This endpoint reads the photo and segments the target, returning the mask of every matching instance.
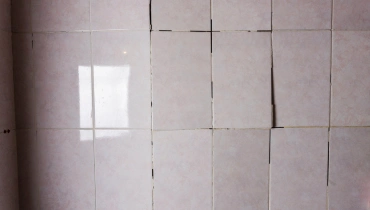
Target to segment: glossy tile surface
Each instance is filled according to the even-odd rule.
[[[96,169],[96,181],[97,209],[129,209],[152,210],[152,178],[151,173],[152,167],[151,144],[151,133],[149,130],[145,131],[134,131],[100,130],[96,132],[95,153]]]
[[[214,127],[219,128],[269,128],[272,124],[271,85],[271,33],[232,32],[213,33],[213,49],[212,53],[213,65],[213,85],[214,107]]]
[[[370,85],[370,62],[369,58],[370,50],[370,32],[343,32],[338,32],[333,33],[333,52],[332,81],[331,125],[336,126],[370,126],[370,97],[369,93]]]
[[[337,30],[370,30],[370,1],[366,0],[354,0],[350,1],[344,0],[334,0],[333,11],[333,28]]]
[[[184,31],[197,30],[210,31],[210,1],[186,0],[174,0],[170,1],[164,0],[151,0],[151,12],[152,24],[153,30],[178,30]]]
[[[332,128],[330,132],[330,148],[329,189],[329,209],[348,209],[367,210],[370,206],[370,161],[369,163],[370,155],[370,146],[369,148],[370,140],[369,138],[370,134],[370,128]]]
[[[11,27],[11,0],[0,0],[0,30],[3,31],[10,31]]]
[[[31,1],[29,0],[11,0],[12,5],[11,8],[11,27],[13,32],[31,32],[32,30],[32,26],[31,5]]]
[[[15,132],[11,132],[5,134],[1,132],[0,135],[0,187],[0,209],[7,209],[12,210],[18,209],[18,186],[17,163],[16,140]]]
[[[149,30],[149,0],[134,0],[136,1],[128,0],[113,0],[107,1],[95,0],[91,0],[91,25],[92,29],[131,29],[144,29]]]
[[[11,32],[6,32],[0,31],[0,68],[1,66],[0,75],[0,129],[15,129],[14,110],[14,92],[12,62],[12,55]]]
[[[208,128],[212,127],[211,116],[211,65],[210,42],[210,33],[201,33],[179,32],[174,33],[164,32],[152,32],[152,55],[151,59],[153,78],[153,123],[154,129],[185,129]]]
[[[37,127],[42,128],[92,128],[92,110],[91,71],[90,42],[88,33],[53,33],[51,34],[33,34],[34,44],[33,48],[34,56],[35,84],[36,93]]]
[[[36,126],[35,122],[36,118],[36,102],[35,98],[34,79],[34,72],[32,66],[32,34],[17,33],[12,35],[13,51],[13,70],[14,78],[13,76],[14,86],[15,113],[16,125],[17,129],[28,128],[35,128]]]
[[[276,116],[276,126],[280,127],[293,126],[328,126],[329,122],[330,78],[330,49],[331,39],[329,31],[296,31],[292,32],[273,32],[273,59],[274,67],[273,71],[275,116]]]
[[[129,32],[95,32],[92,37],[93,49],[94,82],[95,100],[95,113],[96,127],[101,128],[151,128],[151,107],[150,52],[150,36],[149,31]]]
[[[60,210],[69,209],[94,209],[95,205],[94,169],[93,138],[93,132],[90,130],[38,130],[37,135],[37,142],[39,151],[43,151],[39,155],[39,193],[40,209],[56,209]]]
[[[17,154],[18,176],[19,194],[19,206],[20,210],[25,209],[35,210],[39,209],[39,202],[38,191],[39,179],[38,156],[42,151],[39,150],[38,145],[36,139],[36,130],[19,130],[16,132],[17,138]]]
[[[242,210],[266,209],[268,208],[269,152],[269,130],[260,130],[253,129],[249,130],[214,130],[214,209],[217,210],[231,209],[236,210]]]
[[[31,0],[32,27],[33,31],[66,31],[85,30],[89,30],[90,12],[90,4],[89,0]]]
[[[231,1],[227,0],[212,0],[212,26],[213,30],[271,30],[271,0],[235,0]]]
[[[327,161],[328,143],[328,129],[324,128],[287,128],[283,129],[272,129],[271,134],[271,155],[270,178],[270,206],[271,210],[278,210],[282,209],[291,210],[299,209],[303,210],[322,209],[326,208]]]
[[[183,131],[157,131],[153,133],[154,173],[154,209],[169,210],[175,209],[182,210],[195,209],[212,210],[212,130],[185,130]]]
[[[273,0],[273,29],[331,29],[331,16],[332,0],[307,0],[303,1],[287,0]]]

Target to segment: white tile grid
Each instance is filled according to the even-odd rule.
[[[108,128],[100,129],[95,127],[95,117],[94,86],[94,73],[93,69],[92,56],[91,35],[93,31],[126,31],[126,29],[101,30],[91,30],[91,3],[90,1],[90,22],[89,20],[90,29],[87,31],[82,30],[78,31],[33,31],[31,26],[31,31],[27,32],[21,32],[24,33],[29,33],[33,35],[35,33],[59,33],[82,32],[89,32],[90,34],[91,66],[92,82],[91,86],[92,90],[92,98],[93,114],[92,118],[93,122],[93,127],[88,129],[72,128],[60,128],[60,130],[65,129],[69,129],[76,130],[74,129],[83,130],[93,130],[93,137],[95,142],[95,131],[98,130],[144,130],[142,129],[118,128]],[[152,167],[153,165],[153,131],[154,133],[153,126],[153,107],[151,107],[151,130],[152,136],[151,134],[152,148]],[[212,147],[214,147],[213,142],[214,121],[213,118],[214,114],[214,110],[213,97],[212,100]],[[330,31],[333,31],[333,0],[332,0],[331,23],[331,27]],[[285,29],[272,29],[272,20],[271,22],[271,34],[274,31],[288,31]],[[153,89],[152,83],[153,85],[152,78],[152,68],[151,71],[151,98],[153,102],[152,87]],[[206,33],[210,33],[212,37],[212,25],[211,26],[211,31],[201,31]],[[293,29],[295,30],[287,30],[290,31],[309,31],[305,30]],[[211,4],[211,19],[212,17],[212,0],[210,0]],[[271,41],[271,52],[273,48],[273,39]],[[330,49],[331,54],[330,58],[332,59],[332,41],[331,44],[331,51]],[[213,83],[212,65],[211,66],[211,71],[212,81]],[[240,31],[251,32],[251,30],[237,30]],[[152,23],[150,23],[150,31],[152,31]],[[331,126],[330,121],[330,117],[329,118],[329,131]],[[154,209],[154,197],[152,197],[153,207]],[[152,181],[153,185],[153,195],[154,193],[154,181]],[[35,131],[40,130],[44,128],[37,128]],[[330,103],[329,116],[330,116],[331,104]],[[271,140],[271,128],[270,130],[270,142]],[[212,151],[212,160],[214,160],[213,157],[213,148]],[[274,88],[272,83],[272,95],[273,93],[273,88]],[[146,31],[146,29],[137,29],[140,30]],[[221,128],[224,129],[234,129],[232,128]],[[330,65],[332,65],[332,60],[330,60]],[[332,92],[332,88],[330,84],[331,93]],[[270,177],[270,170],[269,168],[269,179]],[[212,172],[212,176],[214,176],[214,172]],[[271,10],[273,6],[271,3]],[[271,58],[273,58],[273,52],[272,54]],[[269,207],[270,205],[270,198],[269,200]],[[269,191],[269,198],[270,196],[270,190]],[[211,54],[211,60],[212,58],[212,52]],[[213,190],[213,196],[214,194],[214,188]],[[364,127],[369,127],[367,126],[361,126]],[[271,14],[271,19],[273,18]],[[317,31],[322,31],[321,29]],[[219,32],[218,30],[214,32]],[[265,33],[264,31],[260,33]],[[212,199],[212,203],[214,202]],[[151,16],[150,19],[151,22]],[[332,32],[331,35],[332,38]],[[212,39],[211,37],[211,43]],[[272,102],[273,105],[273,99]],[[331,100],[328,101],[331,102]],[[327,201],[328,206],[328,200]],[[15,33],[17,32],[12,32]],[[211,46],[212,47],[212,42]],[[331,75],[331,70],[330,73]],[[273,73],[272,76],[273,78]],[[274,114],[273,117],[274,119]],[[329,143],[329,138],[328,141]],[[213,167],[213,162],[212,165]],[[95,168],[95,163],[94,166]],[[95,201],[96,203],[96,198]],[[272,39],[272,35],[271,38]],[[270,188],[270,184],[269,187]]]

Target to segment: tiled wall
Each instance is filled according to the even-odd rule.
[[[257,209],[286,210],[369,210],[370,203],[370,0],[308,0],[304,1],[268,0],[206,0],[134,0],[13,0],[12,14],[16,123],[17,127],[20,209],[40,210],[59,209],[92,209],[219,210]]]
[[[11,17],[10,9],[11,5],[11,0],[0,0],[0,209],[8,210],[18,209],[18,197],[17,174],[17,156],[15,128],[14,102],[14,91],[12,63],[13,64],[12,58]]]

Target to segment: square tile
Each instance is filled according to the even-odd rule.
[[[155,129],[185,129],[208,128],[212,128],[211,97],[211,63],[210,40],[210,33],[172,32],[153,32],[151,36],[152,38],[152,56],[153,90],[153,125]]]
[[[270,181],[270,204],[271,210],[278,210],[282,209],[293,210],[298,209],[303,210],[322,209],[326,209],[327,166],[328,152],[328,129],[322,128],[290,128],[286,129],[272,129],[271,134],[271,150]]]
[[[273,29],[331,29],[332,0],[307,0],[303,1],[287,0],[273,0],[273,19]]]
[[[0,29],[1,31],[5,31],[9,32],[11,29],[11,0],[0,0]]]
[[[32,25],[33,31],[65,31],[86,30],[90,29],[90,0],[32,0],[31,3]]]
[[[173,0],[169,1],[165,0],[151,0],[151,8],[152,26],[153,30],[180,30],[182,31],[197,30],[210,31],[210,23],[211,19],[210,14],[210,1],[186,0]]]
[[[13,32],[31,32],[32,30],[32,26],[31,5],[31,1],[29,0],[10,0],[12,1],[11,12],[11,27]]]
[[[151,131],[136,131],[102,130],[96,130],[95,153],[95,159],[96,183],[97,209],[138,209],[147,210],[152,209],[152,162],[151,139]]]
[[[9,210],[18,209],[18,188],[17,159],[17,153],[15,133],[13,130],[9,133],[3,133],[1,129],[0,134],[0,190],[0,209]]]
[[[329,180],[329,209],[345,209],[368,210],[370,206],[370,156],[370,128],[332,128],[330,131],[330,135]]]
[[[36,112],[34,88],[34,72],[32,68],[32,34],[22,33],[15,33],[12,35],[13,47],[13,55],[14,93],[15,107],[16,125],[17,129],[32,128],[36,128],[35,118],[36,120]]]
[[[212,0],[212,29],[215,30],[271,30],[271,0],[235,0],[231,1],[227,0]]]
[[[39,210],[38,191],[38,181],[40,178],[38,172],[39,171],[38,164],[38,156],[42,151],[38,150],[38,147],[36,139],[36,130],[17,130],[16,134],[17,136],[17,156],[18,174],[19,196],[19,209]]]
[[[268,193],[269,171],[269,130],[260,130],[253,129],[249,130],[214,130],[214,209],[217,210],[231,209],[236,210],[243,210],[268,209]]]
[[[38,128],[92,128],[92,102],[91,79],[90,37],[89,33],[53,33],[51,34],[34,34],[34,43],[33,47],[35,78],[37,125]]]
[[[149,0],[134,0],[136,1],[128,0],[113,0],[107,1],[95,0],[91,0],[91,25],[92,29],[144,29],[149,30]]]
[[[289,32],[273,32],[273,67],[274,101],[276,121],[275,126],[281,127],[294,126],[328,126],[329,122],[330,79],[330,55],[331,35],[330,31],[293,31]]]
[[[14,101],[14,86],[13,81],[12,52],[12,48],[11,33],[9,32],[0,31],[0,64],[1,68],[0,73],[0,129],[4,128],[5,129],[15,129],[15,122]]]
[[[151,128],[151,94],[150,51],[150,36],[149,31],[131,31],[129,32],[97,32],[92,34],[92,43],[94,74],[95,107],[96,128]]]
[[[213,50],[212,54],[213,64],[213,87],[214,109],[214,127],[219,128],[270,128],[272,124],[271,82],[271,33],[228,32],[217,32],[213,34]]]
[[[370,0],[354,0],[350,1],[346,0],[334,0],[333,7],[333,29],[340,30],[370,30]]]
[[[370,62],[369,58],[370,50],[370,32],[349,32],[339,32],[333,32],[332,84],[331,121],[331,125],[336,126],[370,126],[370,97],[369,93],[370,87]]]
[[[92,130],[38,130],[37,137],[38,150],[41,151],[39,155],[39,193],[40,209],[85,209],[90,210],[95,208],[94,164],[93,141],[93,134]]]
[[[181,131],[160,131],[154,132],[153,136],[154,182],[154,209],[167,210],[171,210],[175,209],[180,210],[197,209],[208,210],[212,209],[212,130],[183,130]]]

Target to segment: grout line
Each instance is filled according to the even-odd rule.
[[[271,180],[271,135],[272,131],[270,128],[269,133],[269,161],[268,176],[268,209],[270,209],[270,205],[271,199],[270,200],[271,184],[270,186]]]
[[[271,28],[270,26],[271,32],[270,36],[271,52],[271,94],[272,114],[272,126],[273,128],[276,124],[276,119],[275,112],[276,114],[275,107],[275,98],[274,89],[273,70],[273,66],[274,68],[273,61],[273,0],[271,0],[271,21],[270,19]],[[269,133],[269,160],[268,179],[268,210],[272,209],[271,208],[271,135],[272,131],[270,128]]]
[[[213,6],[213,2],[214,1],[210,0],[210,54],[211,76],[211,103],[211,113],[212,119],[211,117],[212,123],[212,164],[212,209],[215,209],[215,186],[214,184],[215,176],[214,151],[214,130],[215,132],[214,123],[214,93],[213,74],[213,9],[212,11]]]
[[[150,34],[149,32],[150,38],[150,63],[150,84],[151,104],[151,156],[152,176],[152,210],[154,210],[154,149],[153,130],[154,127],[153,124],[153,83],[152,56],[152,27],[153,29],[152,20],[152,15],[151,8],[152,10],[151,3],[152,5],[152,0],[150,0],[149,4],[150,28]]]

